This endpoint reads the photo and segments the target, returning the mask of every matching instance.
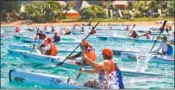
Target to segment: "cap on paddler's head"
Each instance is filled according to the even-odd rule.
[[[112,58],[113,54],[113,50],[110,48],[104,48],[102,52],[103,55],[111,56]]]
[[[85,40],[83,40],[81,44],[83,44],[81,45],[85,47],[89,45],[89,43]]]

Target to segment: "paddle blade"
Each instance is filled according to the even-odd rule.
[[[55,66],[59,67],[63,65],[62,64],[65,62],[60,62],[62,63],[59,63]]]
[[[86,25],[91,26],[91,22],[90,22]]]
[[[93,30],[89,33],[91,34],[95,34],[96,32],[97,31]]]
[[[168,20],[165,20],[161,29],[160,30],[161,32],[159,33],[163,33],[165,25],[166,25],[167,21]]]
[[[132,30],[133,28],[134,30],[135,25],[134,23]]]
[[[81,76],[82,72],[81,72],[77,75],[76,79],[77,81],[80,76]]]

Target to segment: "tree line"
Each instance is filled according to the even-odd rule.
[[[54,0],[50,1],[32,1],[29,3],[23,3],[27,1],[1,1],[1,21],[5,21],[9,20],[13,21],[14,20],[24,20],[29,19],[34,21],[35,22],[46,22],[54,20],[64,19],[67,17],[65,16],[68,10],[75,7],[75,5],[73,5],[71,1],[68,1],[66,5],[65,6],[61,5],[58,1],[52,1]],[[160,16],[158,12],[158,10],[161,10],[162,16],[160,17],[174,17],[174,1],[159,1],[155,0],[149,1],[137,1],[133,2],[129,0],[128,1],[128,5],[122,10],[123,18],[131,18],[131,15],[129,11],[132,11],[133,14],[133,18],[137,18],[148,17],[152,18],[153,17],[158,17]],[[79,12],[81,16],[81,19],[85,19],[104,18],[110,18],[108,17],[115,18],[121,18],[118,11],[119,9],[114,5],[105,1],[99,1],[99,3],[95,5],[91,5],[90,7],[84,8],[81,10]],[[21,5],[24,5],[25,9],[24,13],[20,11]],[[106,11],[105,13],[104,9],[108,10],[108,16],[106,16]],[[61,13],[65,10],[67,11],[64,13]],[[113,14],[111,16],[111,12],[110,12],[111,10]]]

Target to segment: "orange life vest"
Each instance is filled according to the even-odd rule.
[[[96,61],[96,54],[94,50],[93,49],[89,49],[85,51],[85,55],[90,59],[93,61]],[[85,64],[89,64],[90,63],[86,60],[85,59]]]
[[[46,52],[46,55],[57,56],[58,52],[56,45],[54,43],[50,43],[51,49]]]
[[[45,40],[44,45],[45,48],[48,44],[47,40]]]
[[[108,60],[110,63],[110,69],[108,73],[109,74],[113,72],[114,70],[115,72],[115,65],[113,61],[112,60]]]

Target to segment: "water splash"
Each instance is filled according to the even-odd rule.
[[[151,60],[151,54],[147,53],[138,53],[137,55],[136,53],[137,62],[136,67],[136,71],[145,72],[146,69],[147,71],[149,61]]]

